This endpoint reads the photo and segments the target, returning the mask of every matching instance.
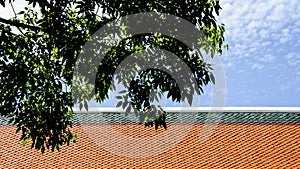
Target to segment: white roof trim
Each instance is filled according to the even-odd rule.
[[[300,114],[300,107],[164,107],[165,112],[207,112],[211,111],[216,112],[299,112]],[[73,109],[75,113],[100,112],[124,112],[125,110],[119,108],[111,107],[89,107],[89,111],[86,111],[84,107],[80,112],[79,108],[73,108]]]

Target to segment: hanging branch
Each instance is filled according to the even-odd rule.
[[[14,14],[17,19],[17,15],[14,8],[12,4],[12,2],[10,2],[11,7]],[[23,31],[19,28],[21,27],[17,27],[17,29],[18,29],[20,33],[24,35]]]
[[[0,18],[0,23],[3,23],[9,25],[14,26],[18,28],[27,28],[32,30],[39,31],[40,29],[39,27],[25,24],[23,23],[21,23],[17,20],[8,20],[1,17]]]

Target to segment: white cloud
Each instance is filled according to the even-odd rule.
[[[239,70],[238,73],[240,74],[244,72],[244,70]]]
[[[274,61],[275,57],[272,55],[268,54],[259,58],[257,59],[261,62],[266,63],[270,63]]]
[[[218,20],[226,25],[225,39],[229,45],[229,50],[224,52],[224,58],[225,71],[229,72],[227,80],[228,86],[235,86],[236,93],[236,97],[243,97],[246,93],[237,91],[249,89],[249,98],[257,97],[252,89],[271,92],[270,88],[277,88],[283,92],[287,90],[298,90],[300,82],[300,52],[298,52],[300,48],[300,1],[296,0],[267,0],[263,1],[255,0],[225,0],[220,2],[223,9]],[[250,79],[259,79],[263,73],[269,80],[258,83],[252,84]],[[235,83],[235,81],[240,81],[243,83]],[[227,65],[232,63],[232,67]],[[279,97],[279,93],[274,95]],[[234,100],[238,103],[238,98]],[[231,97],[229,93],[228,97]]]
[[[226,68],[227,67],[229,68],[233,66],[233,63],[230,62],[226,64]]]
[[[269,41],[266,41],[262,43],[262,46],[270,46],[268,45],[273,44]]]
[[[291,86],[283,85],[280,87],[280,90],[284,91],[289,89],[290,87]]]
[[[269,33],[268,33],[267,29],[262,29],[259,31],[259,36],[260,34],[261,38],[266,38],[267,37]]]
[[[300,53],[292,52],[289,53],[283,57],[286,59],[288,65],[291,66],[296,66],[298,69],[300,66]]]
[[[251,69],[254,70],[260,70],[264,68],[264,65],[258,63],[254,63],[251,65]]]
[[[296,39],[294,33],[299,32],[300,34],[300,15],[298,11],[300,10],[300,1],[294,0],[269,0],[265,1],[251,0],[226,0],[221,2],[222,10],[219,20],[227,26],[226,32],[225,36],[229,43],[230,50],[228,56],[233,58],[228,59],[229,62],[236,62],[240,59],[253,56],[253,54],[273,55],[274,50],[269,50],[265,47],[274,48],[282,51],[286,50],[281,48],[286,43]],[[255,63],[257,60],[251,60]]]

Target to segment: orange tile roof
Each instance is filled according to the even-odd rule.
[[[186,134],[182,140],[166,151],[153,156],[142,158],[131,158],[122,155],[122,149],[114,149],[118,152],[109,151],[99,144],[95,140],[99,131],[104,128],[109,127],[116,132],[129,138],[146,138],[157,137],[174,128],[180,124],[171,124],[166,132],[162,129],[156,132],[153,128],[146,128],[142,125],[132,124],[122,124],[103,125],[99,124],[91,125],[77,125],[73,127],[74,132],[78,134],[78,138],[76,146],[63,146],[59,152],[46,152],[43,154],[35,150],[30,150],[30,143],[24,147],[22,147],[19,134],[15,134],[15,127],[7,125],[0,125],[0,168],[300,168],[300,124],[259,124],[223,123],[219,124],[209,139],[204,142],[198,142],[203,124],[198,123],[196,124],[186,124],[182,127],[191,127],[191,130]],[[133,150],[139,145],[126,145]],[[127,141],[118,140],[121,144]]]

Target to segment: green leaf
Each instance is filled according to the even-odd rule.
[[[119,101],[116,106],[116,107],[120,107],[122,105],[122,101]]]
[[[5,104],[1,109],[0,114],[6,116],[10,115],[15,118],[14,124],[18,126],[17,131],[22,130],[22,139],[31,136],[34,148],[44,152],[46,148],[52,150],[59,150],[59,146],[68,143],[72,140],[71,134],[66,133],[66,128],[72,127],[72,113],[67,110],[77,104],[81,111],[83,107],[88,110],[87,102],[95,97],[98,102],[104,102],[108,97],[108,92],[112,90],[116,91],[116,85],[111,81],[116,77],[117,81],[124,84],[129,89],[120,91],[117,107],[123,106],[129,112],[129,102],[138,110],[134,111],[140,122],[144,122],[144,117],[148,115],[147,126],[152,127],[165,126],[165,114],[161,113],[158,118],[154,113],[144,113],[150,106],[149,94],[151,90],[158,89],[163,91],[153,98],[159,100],[166,92],[168,98],[172,97],[172,101],[182,102],[191,92],[187,92],[182,96],[175,79],[185,80],[180,74],[177,78],[176,72],[172,75],[154,68],[141,71],[137,63],[152,63],[148,66],[158,67],[155,59],[151,60],[145,55],[136,57],[136,63],[129,63],[119,75],[116,70],[122,62],[126,63],[126,58],[137,50],[149,49],[149,54],[154,53],[152,49],[157,48],[172,52],[187,64],[197,81],[199,90],[203,92],[202,88],[210,82],[215,82],[214,75],[210,75],[211,67],[205,66],[204,55],[214,54],[214,50],[220,54],[223,48],[227,48],[224,42],[225,25],[219,23],[215,17],[221,8],[218,1],[207,1],[203,4],[199,1],[161,1],[156,0],[146,4],[138,2],[126,1],[100,1],[89,3],[82,1],[70,1],[66,3],[56,0],[46,3],[46,1],[34,1],[30,0],[25,2],[25,8],[18,14],[23,16],[8,21],[12,24],[0,24],[1,40],[0,52],[2,57],[0,61],[0,95],[6,97],[0,97],[0,102]],[[87,42],[94,46],[91,35],[98,28],[102,27],[117,18],[142,11],[166,13],[183,18],[193,23],[199,22],[200,29],[206,35],[212,47],[200,42],[204,53],[199,52],[199,57],[192,53],[187,45],[177,39],[166,36],[161,33],[148,34],[141,34],[123,39],[108,51],[102,59],[100,63],[90,58],[98,57],[97,50],[82,50],[82,46]],[[97,6],[101,7],[107,18],[99,17],[95,14]],[[80,54],[96,54],[92,57],[83,57],[84,59],[78,60]],[[89,74],[74,72],[75,63],[80,66],[77,68]],[[5,7],[6,3],[16,0],[0,0],[0,6]],[[104,46],[111,46],[110,42],[106,44],[106,39],[99,39]],[[12,27],[19,27],[23,33],[12,31]],[[95,80],[95,91],[89,89],[93,80]],[[114,35],[120,37],[128,33],[126,27],[120,35]],[[96,77],[89,77],[93,69],[97,72]],[[170,65],[179,65],[175,59]],[[162,58],[166,60],[166,55],[162,53]],[[58,4],[62,7],[56,8],[54,4]],[[86,63],[91,65],[85,68]],[[154,118],[158,119],[153,123]]]
[[[193,96],[189,94],[188,93],[187,97],[186,97],[190,106],[192,105]]]
[[[126,106],[127,108],[128,103],[125,99],[125,103],[124,101],[122,107],[124,110]]]
[[[17,133],[21,130],[21,127],[19,125],[16,130],[16,134]]]
[[[134,113],[137,118],[139,114],[139,111],[136,109],[134,109]]]
[[[79,105],[80,112],[82,110],[83,106],[83,104],[81,102]]]
[[[88,110],[88,104],[86,100],[84,102],[84,106],[86,110],[87,112]]]
[[[5,0],[1,0],[0,3],[4,8],[5,6]]]
[[[126,110],[127,115],[125,116],[129,115],[127,114],[130,113],[131,109],[131,106],[129,105]]]
[[[114,98],[121,99],[122,99],[122,96],[117,96]]]
[[[167,129],[167,126],[165,121],[164,120],[163,124],[162,124],[165,129]]]
[[[25,13],[25,11],[21,11],[17,14],[20,15],[21,15]]]
[[[11,118],[8,123],[10,124],[16,120],[13,118]]]
[[[45,152],[45,148],[46,147],[42,146],[41,151],[43,154]]]
[[[225,44],[224,47],[224,49],[228,50],[229,49],[228,44]]]
[[[154,121],[155,125],[155,130],[157,130],[159,125],[157,120]]]
[[[214,73],[210,73],[210,75],[209,76],[212,83],[215,84],[215,78],[213,74]]]
[[[119,94],[123,94],[127,92],[127,90],[123,90],[119,92]]]
[[[30,139],[30,137],[26,137],[28,138],[22,139],[22,146],[24,147],[26,144]]]

